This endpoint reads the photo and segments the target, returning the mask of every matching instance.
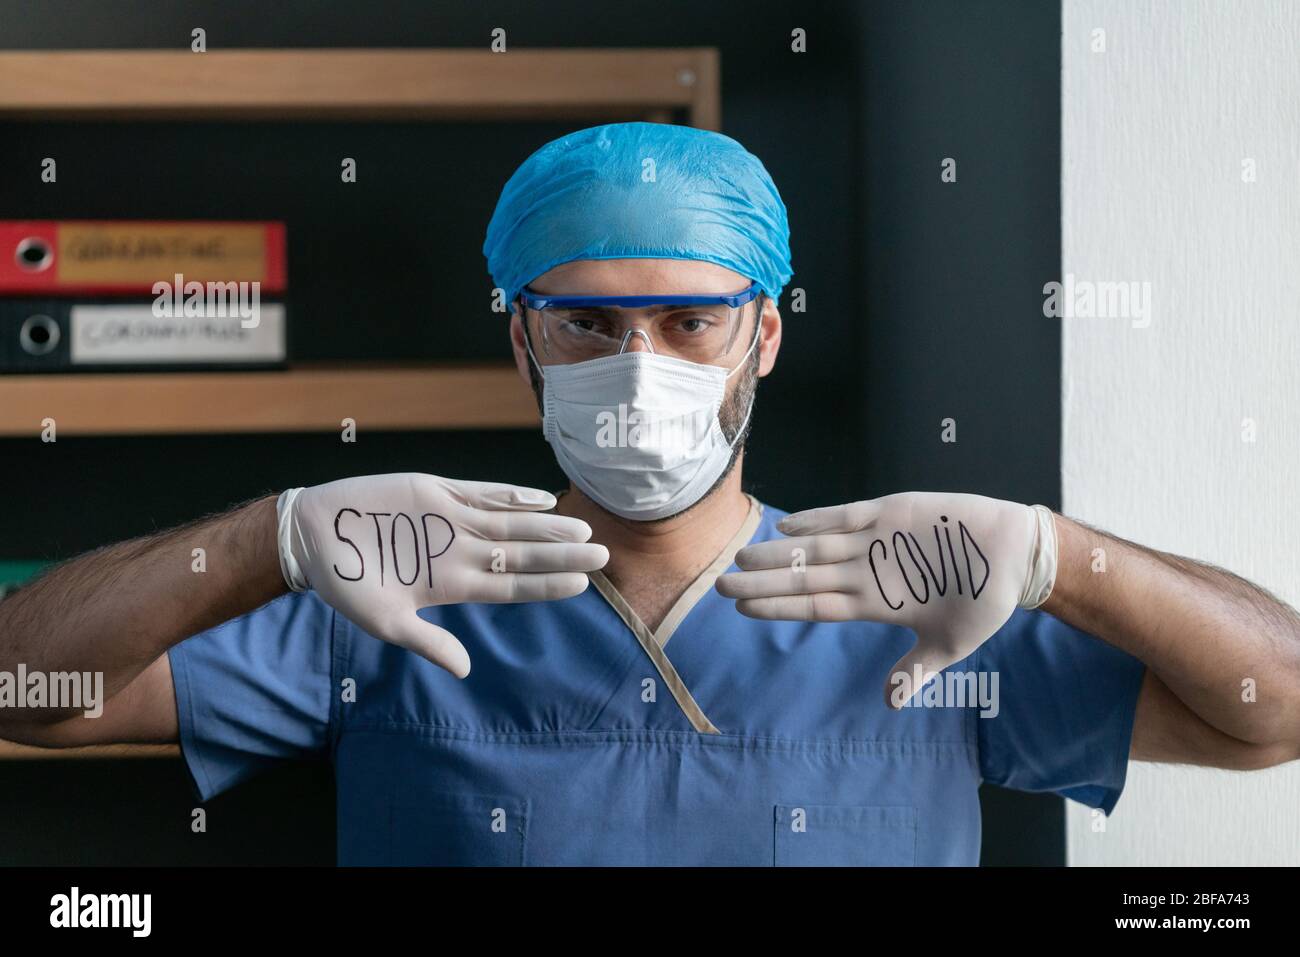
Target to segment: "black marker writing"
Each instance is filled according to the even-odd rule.
[[[382,513],[366,512],[372,517],[375,527],[377,547],[379,552],[379,560],[380,582],[381,588],[384,582],[384,554],[382,544],[382,536],[380,526],[378,519],[380,516],[387,517],[392,513]]]
[[[420,559],[417,538],[418,537],[414,521],[404,513],[398,513],[392,524],[390,532],[390,543],[393,555],[394,572],[399,582],[404,585],[412,585],[419,577],[419,563]],[[410,529],[411,539],[415,557],[415,573],[410,581],[406,581],[402,577],[400,569],[396,539],[397,518],[405,519]]]
[[[949,528],[945,523],[944,532],[947,541],[948,549],[952,562],[957,589],[959,595],[963,594],[960,577],[957,573],[957,565]],[[949,520],[945,514],[940,516],[942,522],[946,523]]]
[[[950,562],[958,596],[966,595],[962,582],[961,567],[957,561],[947,516],[942,514],[943,534],[941,539],[939,523],[932,526],[936,548],[934,562],[912,532],[895,531],[888,539],[875,538],[868,547],[868,559],[879,593],[886,606],[895,611],[903,608],[904,600],[894,603],[887,594],[880,577],[880,566],[886,567],[892,559],[899,575],[916,603],[924,605],[930,600],[932,582],[936,596],[945,597],[949,587],[948,569]],[[958,520],[958,535],[965,561],[966,580],[972,600],[977,600],[986,586],[991,573],[991,565],[969,529]],[[919,593],[906,565],[909,560],[918,575],[923,589]],[[978,568],[978,561],[983,563],[982,570]],[[977,580],[976,575],[982,571],[982,577]]]
[[[900,531],[894,533],[892,540],[895,550],[896,557],[900,555],[898,548],[898,540],[902,539],[903,545],[917,570],[925,587],[925,593],[924,598],[917,594],[908,575],[905,567],[900,559],[898,564],[905,583],[916,601],[922,604],[927,603],[930,595],[930,586],[918,561],[912,552],[910,543],[904,534]]]
[[[976,600],[987,582],[991,569],[987,559],[979,548],[972,535],[963,523],[959,522],[959,532],[962,542],[967,565],[968,577],[972,585],[972,595]],[[970,557],[967,547],[967,543],[974,548],[979,557],[984,563],[984,577],[977,589],[974,584],[974,580],[971,574],[971,566]]]
[[[948,580],[946,563],[943,561],[942,544],[939,538],[938,527],[934,529],[937,550],[940,566],[943,573],[943,584],[940,585],[929,560],[920,544],[909,531],[908,535],[925,564],[926,568],[935,584],[935,588],[939,597],[943,597],[946,593]]]
[[[349,539],[342,534],[339,528],[339,523],[344,512],[350,512],[360,518],[361,513],[353,509],[346,508],[339,511],[336,515],[334,525],[337,538],[351,546],[356,553],[361,565],[361,571],[356,577],[345,576],[338,568],[337,563],[333,567],[334,572],[341,578],[348,581],[359,581],[364,576],[365,566],[364,557],[358,547]]]
[[[433,588],[433,560],[446,552],[450,547],[455,538],[455,530],[451,523],[444,517],[435,513],[427,513],[422,516],[421,524],[425,535],[425,543],[428,573],[429,588]],[[427,550],[430,539],[427,522],[429,518],[435,518],[447,526],[448,538],[446,545],[439,552],[431,553]]]
[[[378,553],[380,586],[384,587],[386,574],[385,543],[381,519],[390,517],[388,547],[392,553],[395,576],[400,584],[410,587],[419,581],[422,561],[427,567],[427,579],[430,588],[433,584],[433,561],[449,550],[456,536],[454,527],[446,518],[435,513],[426,513],[420,516],[418,526],[413,517],[403,512],[362,512],[354,508],[342,508],[335,514],[334,527],[337,540],[349,546],[356,554],[360,567],[359,573],[355,576],[346,575],[335,563],[333,570],[340,579],[351,582],[362,581],[367,570],[364,552],[353,539],[344,534],[342,524],[344,516],[349,514],[359,519],[364,515],[370,516],[374,525],[376,546]],[[414,567],[412,577],[408,580],[402,575],[397,537],[398,522],[404,523],[409,531]],[[445,542],[438,540],[444,534],[437,522],[445,526]],[[423,543],[419,541],[422,533]]]
[[[876,568],[873,551],[876,545],[880,545],[884,554],[884,559],[888,560],[888,552],[882,540],[876,539],[870,545],[868,551],[869,562],[873,572],[877,586],[883,599],[888,607],[892,610],[897,610],[903,607],[901,600],[897,605],[892,604],[885,592],[883,586],[880,581],[879,574]]]

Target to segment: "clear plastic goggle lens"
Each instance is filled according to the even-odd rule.
[[[656,353],[699,363],[712,363],[727,355],[733,346],[740,327],[744,308],[718,304],[703,304],[635,308],[615,306],[583,307],[546,307],[534,311],[541,319],[543,348],[548,359],[558,363],[569,364],[630,351],[633,338],[650,345]]]

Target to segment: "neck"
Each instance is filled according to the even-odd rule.
[[[582,518],[594,529],[591,541],[606,545],[611,556],[603,574],[621,591],[625,584],[646,581],[678,583],[682,591],[711,563],[739,530],[749,512],[750,500],[741,490],[742,461],[738,460],[720,485],[688,511],[664,520],[649,522],[629,520],[606,511],[575,487],[559,498],[556,513]]]

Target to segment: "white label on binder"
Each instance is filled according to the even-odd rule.
[[[260,307],[260,321],[255,328],[243,328],[240,317],[191,317],[169,318],[155,316],[151,304],[76,305],[70,309],[70,364],[149,363],[198,363],[279,362],[285,359],[285,308],[281,303],[263,303]]]

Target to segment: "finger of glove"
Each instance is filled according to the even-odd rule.
[[[777,523],[778,530],[787,535],[809,535],[863,530],[871,526],[880,514],[881,509],[880,500],[868,500],[840,505],[807,510],[788,515]]]
[[[891,668],[886,678],[885,699],[887,705],[897,710],[909,701],[942,670],[960,659],[954,657],[928,645],[924,640],[918,640],[917,644]]]
[[[466,601],[493,603],[509,603],[560,600],[573,597],[584,592],[590,582],[586,573],[572,572],[560,572],[536,574],[528,574],[483,572],[475,574],[467,579],[464,586],[467,593]]]
[[[470,673],[470,658],[464,646],[447,630],[423,620],[412,612],[397,617],[390,623],[365,629],[377,637],[409,650],[446,670],[458,678],[465,678]]]
[[[772,597],[737,600],[736,610],[747,617],[764,620],[817,621],[831,622],[848,621],[860,618],[856,602],[852,596],[839,592],[819,592],[804,595]]]
[[[835,533],[829,534],[776,539],[747,546],[736,553],[734,561],[737,566],[746,571],[793,567],[798,560],[806,564],[825,564],[846,561],[864,554],[869,546],[869,538],[858,533]]]
[[[499,483],[444,479],[443,483],[452,497],[471,508],[490,510],[544,511],[556,506],[555,496],[547,491],[529,487]]]
[[[483,570],[499,574],[510,572],[526,574],[557,572],[592,572],[604,567],[610,556],[605,545],[590,543],[505,541],[507,542],[481,542],[477,547],[486,550],[482,565]]]
[[[520,541],[585,543],[591,538],[592,530],[586,522],[572,517],[541,513],[477,510],[460,517],[461,523],[466,529],[482,538],[496,542]]]
[[[727,573],[719,576],[715,586],[720,594],[732,599],[754,599],[787,596],[804,596],[812,593],[841,591],[856,584],[848,569],[841,565],[812,565],[799,570],[782,568]]]

